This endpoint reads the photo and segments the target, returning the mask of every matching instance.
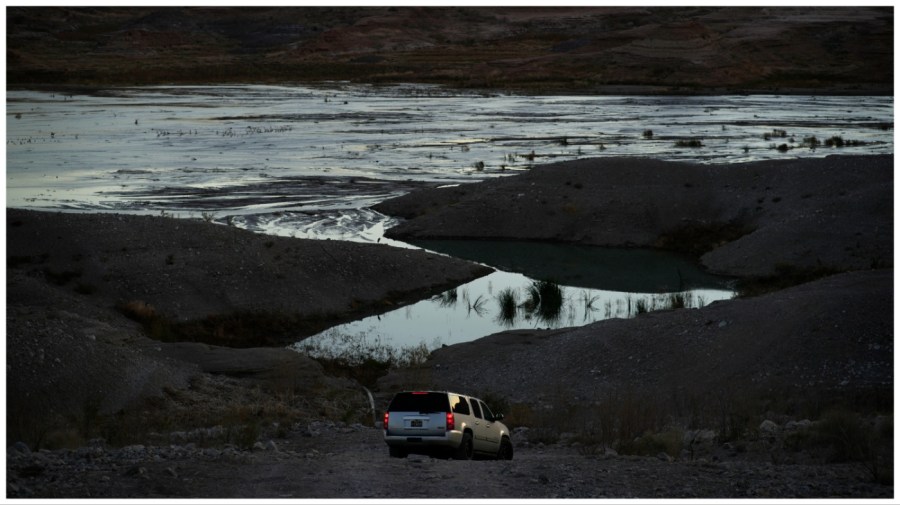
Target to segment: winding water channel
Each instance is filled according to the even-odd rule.
[[[105,89],[86,94],[19,90],[7,91],[6,148],[7,207],[161,214],[209,219],[271,234],[398,244],[382,238],[394,220],[369,209],[370,205],[430,183],[461,184],[518,173],[536,164],[587,157],[642,156],[707,163],[729,163],[838,153],[893,153],[893,97],[731,96],[699,97],[525,96],[450,91],[436,86],[406,85],[384,87],[331,83],[320,86],[169,86]],[[698,306],[732,296],[726,283],[689,269],[679,257],[648,259],[633,251],[546,250],[528,245],[532,261],[502,249],[510,244],[481,244],[477,253],[464,243],[417,245],[496,266],[499,272],[440,297],[336,329],[306,342],[310,347],[329,340],[365,340],[397,346],[448,344],[473,339],[505,328],[570,326],[610,317],[623,317],[669,303]],[[542,280],[553,280],[561,289],[559,310],[543,313],[528,300],[532,288]],[[511,296],[515,297],[514,311],[504,310],[500,300]],[[843,147],[826,147],[826,139],[841,138]],[[567,263],[548,262],[547,257],[566,258]],[[539,263],[551,270],[534,270]]]

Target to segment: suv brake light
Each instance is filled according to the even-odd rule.
[[[386,432],[388,430],[389,416],[389,412],[386,411],[384,414],[383,423],[383,428]]]
[[[455,421],[454,414],[451,412],[447,412],[446,415],[446,427],[447,431],[451,431],[455,429]]]

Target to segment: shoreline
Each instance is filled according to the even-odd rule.
[[[57,84],[48,82],[14,83],[7,86],[7,91],[46,91],[78,93],[90,96],[108,89],[129,88],[227,85],[247,85],[299,87],[308,86],[316,87],[344,83],[355,85],[371,84],[375,86],[422,85],[436,85],[451,91],[486,95],[497,94],[508,94],[514,96],[685,96],[693,97],[712,96],[754,96],[758,95],[815,96],[894,96],[893,87],[871,86],[865,88],[855,87],[807,87],[749,88],[745,87],[725,88],[716,87],[676,88],[651,84],[643,85],[609,85],[575,90],[565,88],[544,90],[524,88],[488,88],[459,86],[449,82],[419,81],[414,79],[374,83],[364,80],[264,80],[258,81],[246,80],[224,81],[157,81],[141,83],[118,82]]]

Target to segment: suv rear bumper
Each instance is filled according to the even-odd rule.
[[[410,449],[416,448],[439,447],[443,447],[456,448],[461,444],[463,433],[455,430],[446,433],[440,436],[393,435],[385,434],[384,439],[388,446],[399,447]]]

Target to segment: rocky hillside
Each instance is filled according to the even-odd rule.
[[[600,8],[464,7],[422,8],[399,7],[233,8],[141,8],[17,7],[7,9],[7,80],[13,86],[78,84],[82,85],[233,82],[303,82],[338,79],[365,82],[433,82],[456,86],[548,92],[675,93],[808,91],[858,93],[893,93],[893,13],[890,8],[805,6],[784,8],[669,8],[605,7]]]

